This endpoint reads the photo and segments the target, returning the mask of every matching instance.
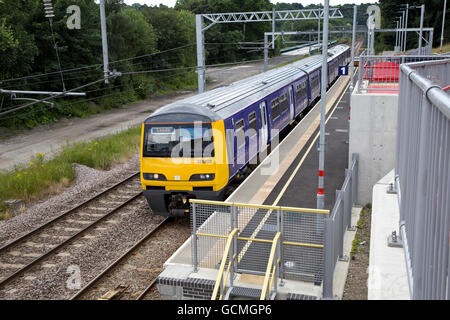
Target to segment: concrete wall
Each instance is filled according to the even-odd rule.
[[[350,134],[349,159],[351,159],[351,154],[359,153],[358,205],[364,205],[372,201],[372,189],[375,184],[390,171],[394,168],[395,160],[397,125],[398,94],[377,94],[365,93],[357,94],[355,89],[351,97],[351,111]]]

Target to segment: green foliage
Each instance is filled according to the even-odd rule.
[[[400,11],[404,10],[406,2],[411,6],[419,6],[425,3],[424,27],[434,27],[433,42],[433,46],[435,47],[439,46],[442,26],[443,7],[444,1],[440,0],[429,0],[425,1],[421,0],[379,0],[379,5],[381,10],[382,22],[382,28],[395,28],[398,17],[402,15]],[[392,50],[395,39],[395,33],[381,35],[375,50],[380,51],[385,49]],[[420,23],[420,8],[416,8],[414,9],[410,9],[408,15],[408,27],[419,27]],[[444,43],[450,42],[450,9],[447,3],[447,9],[444,32]],[[415,33],[409,32],[407,36],[407,49],[418,48],[418,37]]]
[[[20,166],[16,166],[13,170],[6,172],[0,172],[0,219],[5,216],[6,208],[4,201],[8,199],[21,199],[26,202],[44,198],[48,195],[59,192],[61,188],[68,185],[75,177],[75,172],[72,166],[73,163],[79,163],[97,169],[106,170],[110,168],[113,164],[124,161],[134,155],[139,150],[141,127],[135,127],[117,134],[108,136],[104,138],[91,141],[71,144],[66,145],[61,153],[52,159],[47,161],[44,154],[39,153],[32,157],[28,165]]]

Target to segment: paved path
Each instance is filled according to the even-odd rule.
[[[85,118],[77,118],[63,119],[57,123],[40,126],[6,139],[0,139],[0,170],[7,170],[18,164],[27,164],[31,156],[37,153],[44,153],[48,159],[59,151],[68,142],[76,142],[89,140],[102,137],[112,133],[118,132],[141,123],[146,116],[160,107],[195,94],[197,90],[180,92],[163,96],[153,97],[143,101],[131,104],[124,108],[112,110]],[[207,70],[207,76],[210,81],[207,86],[208,90],[226,84],[260,73],[263,69],[263,62],[258,62],[223,68],[212,68]],[[269,68],[295,59],[300,56],[278,56],[270,60]]]

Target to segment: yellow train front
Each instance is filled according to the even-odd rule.
[[[189,198],[195,198],[214,200],[221,200],[228,181],[228,169],[226,156],[223,152],[225,143],[224,124],[214,113],[194,105],[169,105],[158,110],[146,119],[142,127],[141,154],[141,180],[144,194],[153,212],[163,216],[183,215],[189,211]]]

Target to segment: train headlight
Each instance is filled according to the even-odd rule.
[[[195,174],[190,177],[190,181],[211,181],[215,179],[215,174],[210,173],[207,173],[203,174]]]
[[[162,174],[156,173],[143,173],[143,176],[144,180],[159,181],[167,181],[166,177]]]

